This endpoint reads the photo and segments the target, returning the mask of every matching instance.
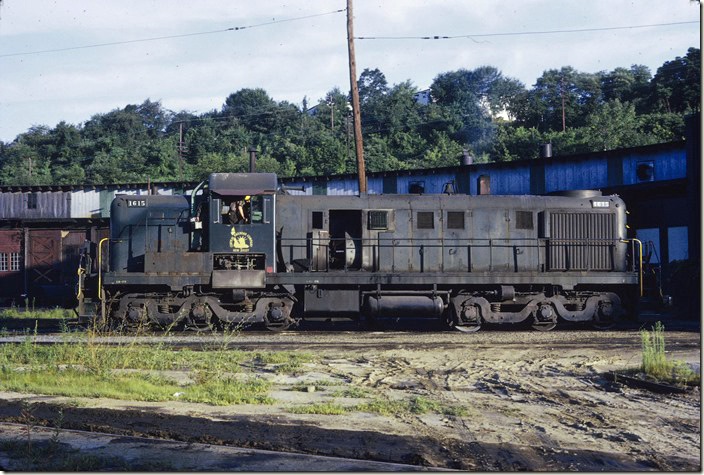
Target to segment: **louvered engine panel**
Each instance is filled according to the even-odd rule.
[[[554,212],[550,214],[549,270],[610,271],[614,268],[613,256],[614,238],[614,215],[603,213],[564,213]]]

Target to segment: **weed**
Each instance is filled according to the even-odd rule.
[[[392,415],[401,414],[409,412],[407,403],[404,401],[396,401],[377,399],[373,399],[373,400],[353,406],[352,410],[360,412],[365,412],[386,415]]]
[[[21,420],[26,432],[26,438],[27,442],[26,449],[28,454],[31,454],[32,450],[32,433],[37,424],[37,420],[33,412],[35,410],[27,400],[21,400],[20,418]]]
[[[294,376],[302,374],[301,367],[301,363],[293,361],[295,362],[284,363],[277,365],[274,369],[275,374],[289,374]]]
[[[351,387],[345,389],[336,391],[332,393],[333,398],[334,397],[361,398],[365,398],[370,396],[370,392],[368,389],[357,387]]]
[[[59,446],[60,442],[61,426],[62,428],[64,414],[62,409],[59,408],[57,418],[53,422],[54,428],[49,444],[50,445],[51,453],[55,453]]]
[[[319,403],[295,406],[288,408],[288,412],[296,414],[310,414],[333,415],[341,415],[348,411],[346,408],[336,403],[330,402],[325,402],[323,403]]]
[[[37,310],[33,308],[30,310],[27,299],[26,301],[25,309],[23,310],[14,306],[7,308],[0,309],[0,318],[9,319],[59,319],[64,320],[72,318],[74,315],[73,310],[60,308],[42,309]]]
[[[214,405],[249,404],[272,404],[274,400],[266,395],[271,385],[262,379],[252,378],[246,381],[225,378],[206,382],[202,384],[196,384],[188,386],[182,389],[182,394],[181,399],[192,402],[199,402]]]
[[[693,371],[682,361],[670,361],[666,360],[665,347],[664,325],[660,322],[656,322],[651,331],[641,330],[641,341],[642,357],[641,370],[648,376],[657,380],[676,383],[693,384],[698,384],[700,379],[698,375]]]
[[[252,359],[261,364],[282,364],[307,363],[315,360],[315,356],[309,353],[291,352],[255,352]]]
[[[462,417],[468,413],[467,409],[463,406],[449,406],[420,396],[416,396],[408,400],[390,400],[374,399],[370,401],[353,406],[352,410],[363,412],[375,413],[383,415],[422,414],[431,413]]]

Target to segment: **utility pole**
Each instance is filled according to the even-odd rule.
[[[184,181],[183,174],[183,155],[185,151],[185,147],[183,139],[183,122],[179,122],[179,141],[178,148],[179,170],[179,177],[180,181]]]
[[[327,99],[328,104],[330,108],[330,116],[331,132],[334,128],[334,99],[332,95],[329,95]]]
[[[349,63],[350,81],[352,101],[353,116],[354,136],[356,155],[359,190],[360,195],[365,194],[367,190],[366,183],[366,178],[361,127],[361,122],[359,98],[357,84],[357,80],[354,47],[353,22],[353,11],[352,0],[347,0],[347,25],[348,41]]]
[[[561,76],[560,81],[560,89],[562,108],[562,130],[564,133],[566,129],[565,110],[564,87],[564,76]]]

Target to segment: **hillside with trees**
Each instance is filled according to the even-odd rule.
[[[364,69],[358,80],[367,171],[376,171],[456,165],[463,150],[468,150],[480,162],[537,158],[540,143],[552,143],[555,156],[682,140],[684,132],[684,116],[700,110],[700,49],[690,48],[685,55],[664,63],[653,75],[647,67],[638,64],[595,73],[580,72],[569,66],[545,71],[530,88],[490,66],[439,73],[430,87],[431,101],[424,105],[414,98],[418,90],[410,80],[397,84],[389,84],[380,69]],[[9,143],[0,142],[0,184],[63,184],[193,180],[199,180],[214,172],[247,170],[249,147],[258,149],[257,170],[275,172],[283,176],[347,173],[356,172],[348,95],[336,87],[315,105],[304,98],[301,106],[284,101],[274,101],[264,89],[242,89],[227,96],[221,109],[200,114],[168,111],[157,101],[146,100],[141,104],[97,114],[78,126],[62,122],[54,127],[34,126]]]

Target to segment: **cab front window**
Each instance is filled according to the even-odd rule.
[[[250,196],[237,196],[223,199],[221,213],[223,216],[223,222],[230,225],[241,224],[263,223],[263,219],[262,200],[260,196]]]

